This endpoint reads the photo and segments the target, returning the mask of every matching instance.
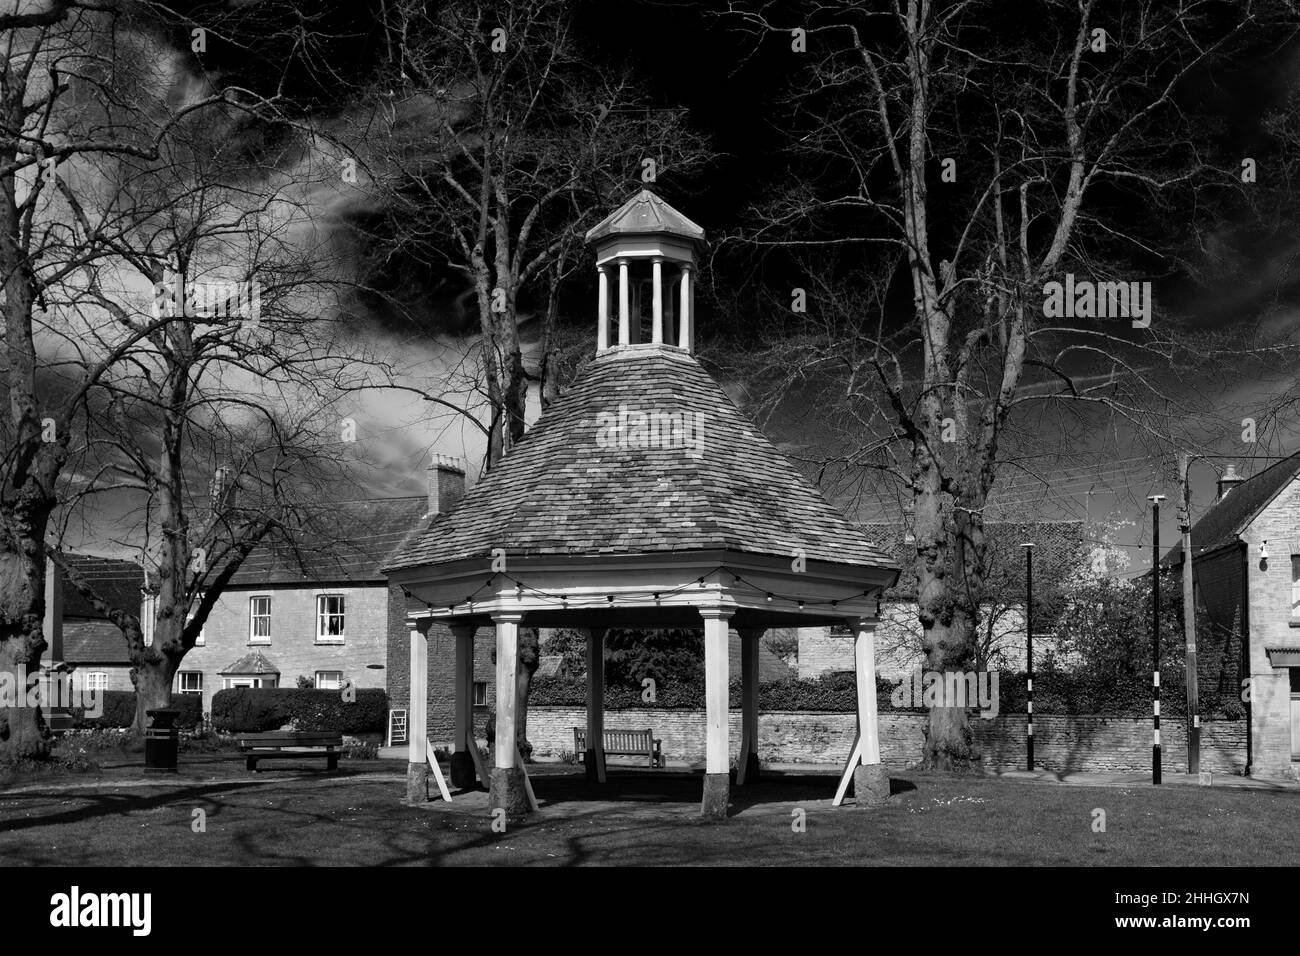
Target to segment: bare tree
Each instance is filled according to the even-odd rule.
[[[1177,98],[1187,80],[1279,23],[1292,36],[1296,21],[1284,5],[1239,8],[1208,0],[1181,3],[1048,2],[1032,8],[970,0],[903,0],[890,6],[852,1],[838,4],[807,3],[769,15],[767,5],[732,9],[736,23],[799,49],[791,121],[792,161],[787,182],[744,239],[752,249],[816,251],[820,261],[805,269],[810,318],[775,347],[765,363],[778,394],[806,399],[817,388],[858,432],[841,464],[876,466],[896,478],[898,494],[911,503],[922,644],[931,669],[964,671],[973,665],[989,553],[984,523],[994,485],[1046,429],[1057,444],[1091,415],[1112,415],[1142,441],[1168,442],[1170,422],[1192,411],[1190,389],[1177,387],[1177,372],[1204,368],[1205,348],[1191,349],[1166,310],[1147,324],[1127,282],[1171,272],[1158,232],[1218,191],[1238,185],[1239,157],[1215,156]],[[923,753],[929,767],[961,769],[975,759],[964,709],[934,708]],[[1050,284],[1071,273],[1086,279],[1113,311],[1069,306],[1062,319],[1049,304]],[[1159,224],[1125,213],[1144,207],[1163,211]]]
[[[45,644],[42,636],[47,527],[57,500],[56,486],[66,466],[73,424],[86,398],[122,360],[162,326],[152,321],[121,329],[112,314],[85,307],[82,273],[110,255],[109,245],[134,225],[111,216],[80,221],[74,213],[82,197],[98,189],[101,171],[128,157],[145,164],[156,163],[180,124],[217,106],[251,110],[261,104],[240,91],[224,87],[178,102],[168,100],[172,64],[135,20],[153,5],[59,0],[36,10],[0,15],[0,270],[3,274],[3,349],[0,353],[0,454],[0,668],[36,673]],[[40,757],[48,752],[48,735],[38,708],[17,708],[0,715],[0,755]]]

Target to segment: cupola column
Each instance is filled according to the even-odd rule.
[[[662,265],[664,260],[659,256],[652,259],[652,284],[653,288],[652,311],[652,344],[663,344],[663,319],[664,307],[662,277]]]
[[[602,265],[598,267],[598,336],[597,351],[602,352],[608,349],[609,317],[608,269]]]
[[[691,275],[689,264],[683,263],[681,267],[680,299],[679,304],[679,340],[678,344],[681,348],[690,350],[693,342],[693,321]]]
[[[618,344],[623,346],[630,344],[630,309],[629,298],[630,294],[629,271],[629,264],[627,259],[619,259],[619,323]]]

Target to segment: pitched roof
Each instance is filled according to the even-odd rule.
[[[892,568],[895,563],[825,498],[738,409],[692,356],[681,350],[638,345],[601,353],[503,460],[446,515],[440,516],[393,559],[391,567],[401,568],[488,556],[495,547],[516,555],[562,554],[593,555],[724,549],[788,557],[794,548],[803,548],[809,560]],[[632,447],[648,430],[636,428],[633,413],[682,414],[697,447]],[[630,427],[620,432],[617,426],[624,414]]]
[[[130,664],[123,635],[117,626],[105,620],[64,620],[62,631],[63,635],[63,660],[68,663],[85,664]]]
[[[1022,579],[1025,560],[1021,543],[1034,542],[1034,564],[1036,581],[1048,582],[1062,577],[1085,559],[1087,548],[1084,541],[1082,520],[1045,521],[987,522],[984,527],[988,544],[986,577],[990,582],[1010,578],[1017,583]],[[903,569],[896,585],[884,593],[885,600],[915,601],[917,588],[914,566],[916,554],[915,542],[907,540],[907,529],[898,523],[872,523],[864,526],[867,533],[878,545],[894,557]]]
[[[381,583],[386,580],[382,570],[391,554],[423,527],[428,500],[423,496],[339,502],[330,505],[322,523],[322,530],[292,542],[279,539],[262,545],[252,551],[232,579],[230,587],[252,587],[275,584],[305,584],[315,582]]]
[[[1254,519],[1300,472],[1300,451],[1275,463],[1231,489],[1228,494],[1219,499],[1192,526],[1191,537],[1195,555],[1210,551],[1236,541]],[[1162,565],[1182,564],[1182,548],[1180,540],[1161,561]]]
[[[648,189],[642,189],[616,210],[587,232],[585,240],[590,242],[615,234],[646,234],[663,233],[680,236],[699,241],[704,240],[704,230]]]
[[[217,673],[224,675],[245,675],[280,674],[279,669],[259,651],[253,651],[245,655]]]
[[[141,607],[142,591],[145,582],[143,569],[133,561],[64,552],[59,557],[87,581],[100,597],[116,609],[138,615]],[[79,618],[90,620],[101,620],[105,619],[69,582],[65,573],[59,569],[64,619]]]

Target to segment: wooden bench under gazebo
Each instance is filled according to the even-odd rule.
[[[422,800],[426,785],[427,631],[437,621],[456,636],[453,778],[473,780],[472,694],[474,633],[493,626],[496,636],[496,721],[490,801],[514,817],[530,809],[516,747],[515,691],[519,627],[570,627],[587,633],[587,764],[596,780],[605,780],[603,738],[604,636],[610,628],[701,628],[704,647],[707,722],[703,814],[725,817],[730,787],[728,726],[729,628],[741,636],[742,716],[738,785],[753,780],[757,767],[758,641],[769,627],[849,625],[856,648],[859,736],[851,773],[859,803],[889,794],[878,747],[873,640],[881,593],[897,578],[896,564],[829,503],[740,411],[695,359],[691,270],[704,231],[645,189],[589,232],[599,273],[597,354],[572,386],[478,485],[447,514],[440,515],[393,560],[388,577],[410,595],[411,673],[409,794]],[[611,320],[610,272],[617,270],[616,320]]]

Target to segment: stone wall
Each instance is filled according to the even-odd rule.
[[[1149,771],[1151,766],[1151,723],[1149,719],[1088,716],[1038,717],[1035,723],[1037,767],[1041,769],[1083,771]],[[759,757],[764,762],[843,764],[847,759],[856,733],[856,717],[850,713],[808,712],[766,712],[759,715]],[[704,760],[705,722],[703,710],[639,708],[607,712],[605,726],[611,729],[653,729],[667,761],[697,763]],[[1004,715],[991,719],[974,719],[975,737],[989,767],[997,769],[1024,769],[1024,715]],[[529,711],[528,737],[539,756],[573,752],[573,727],[585,725],[585,708],[534,706]],[[1245,721],[1203,722],[1201,769],[1217,773],[1241,773],[1245,764]],[[881,712],[879,718],[883,762],[903,768],[920,759],[925,714]],[[1162,725],[1163,769],[1168,773],[1185,772],[1186,744],[1181,720]],[[739,710],[730,712],[730,744],[733,759],[737,756],[741,738]]]

